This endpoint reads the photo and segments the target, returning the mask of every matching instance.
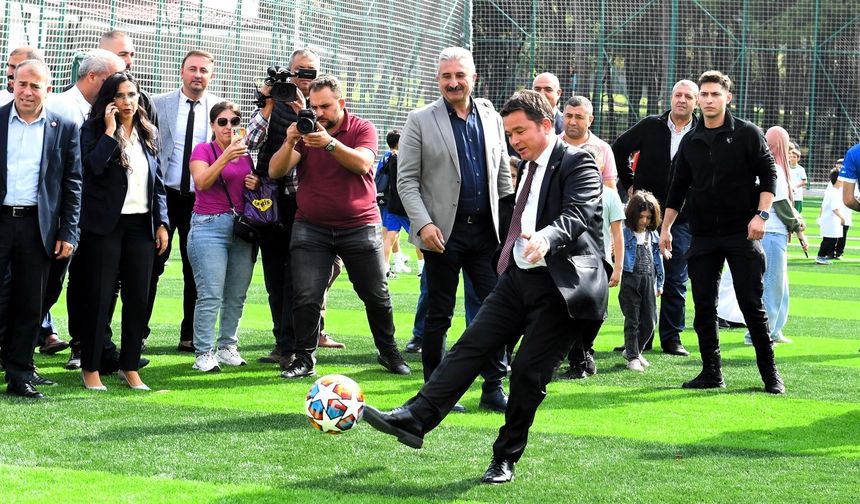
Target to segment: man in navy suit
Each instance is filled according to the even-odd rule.
[[[608,293],[608,279],[600,229],[602,225],[601,181],[594,159],[581,149],[567,146],[554,132],[552,111],[549,102],[536,91],[526,90],[514,94],[501,109],[506,134],[523,163],[515,202],[497,259],[496,269],[500,275],[495,289],[484,301],[476,317],[418,393],[402,407],[385,413],[366,405],[364,418],[375,429],[397,437],[399,441],[413,448],[421,448],[425,434],[437,426],[467,390],[490,354],[522,339],[511,366],[510,393],[504,424],[493,447],[493,458],[481,481],[485,483],[506,483],[513,478],[514,465],[524,453],[529,430],[555,368],[589,324],[605,316]]]
[[[51,89],[49,69],[42,61],[26,60],[17,65],[14,76],[14,102],[0,108],[0,144],[6,148],[5,156],[0,156],[0,234],[6,238],[0,242],[0,271],[10,270],[13,295],[6,315],[9,329],[3,350],[8,394],[39,400],[45,396],[33,387],[34,371],[32,359],[41,319],[42,302],[50,261],[69,258],[77,244],[80,207],[81,171],[78,130],[72,122],[45,109],[43,103]]]

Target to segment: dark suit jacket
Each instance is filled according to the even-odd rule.
[[[57,240],[66,241],[76,247],[79,235],[78,226],[81,203],[81,165],[78,130],[74,123],[46,109],[46,118],[37,202],[39,223],[43,246],[49,257],[54,257],[53,252]],[[15,102],[11,102],[0,108],[0,144],[3,150],[0,154],[0,203],[6,196],[8,126],[11,109]]]
[[[566,302],[570,316],[576,319],[601,320],[605,318],[608,299],[608,277],[611,267],[604,259],[602,240],[602,181],[594,160],[583,150],[569,146],[557,138],[544,176],[538,202],[536,229],[549,241],[549,250],[545,258],[549,274]],[[506,211],[504,232],[502,236],[506,237],[511,217]],[[498,259],[503,244],[497,249],[494,264]]]
[[[120,152],[118,143],[115,139],[104,134],[104,128],[93,121],[102,122],[102,119],[87,121],[81,129],[81,148],[83,164],[83,183],[81,217],[81,230],[101,235],[109,234],[118,224],[128,187],[127,176],[119,158]],[[149,163],[148,192],[148,199],[152,224],[153,237],[158,226],[162,224],[169,227],[165,191],[158,156],[144,146],[144,152]]]

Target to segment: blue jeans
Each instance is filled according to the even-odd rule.
[[[194,311],[193,340],[197,353],[203,353],[215,350],[215,323],[220,311],[220,334],[217,340],[217,348],[238,344],[237,332],[254,266],[254,245],[235,236],[233,232],[233,213],[206,215],[193,213],[191,220],[191,227],[188,237],[188,255],[192,266],[197,292],[197,299]]]
[[[782,330],[787,323],[789,307],[789,291],[787,269],[787,235],[776,233],[766,232],[761,242],[765,254],[766,266],[763,277],[764,285],[764,290],[762,299],[769,324],[769,334],[772,340],[782,335]],[[745,338],[750,339],[748,331]]]
[[[420,292],[417,304],[413,328],[413,338],[423,339],[425,321],[427,313],[427,285],[426,276],[422,274],[420,282]],[[463,271],[465,306],[465,312],[466,326],[468,326],[477,313],[481,306],[481,302],[475,291],[470,278],[467,273]]]
[[[310,366],[314,365],[320,325],[320,312],[327,286],[332,276],[332,267],[336,256],[340,256],[355,291],[364,304],[368,323],[376,347],[383,357],[399,356],[394,338],[395,331],[392,306],[383,264],[383,247],[379,224],[343,229],[328,228],[297,220],[293,226],[290,249],[293,284],[293,318],[295,337],[295,358]]]
[[[661,344],[664,348],[669,344],[680,344],[680,334],[685,328],[685,309],[686,283],[688,279],[688,265],[686,256],[691,243],[691,237],[688,222],[676,223],[672,228],[673,248],[672,258],[664,261],[664,287],[660,303],[659,326],[659,335]]]

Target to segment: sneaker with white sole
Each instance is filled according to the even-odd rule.
[[[638,359],[645,368],[650,367],[650,362],[646,360],[644,356],[641,353],[638,358]]]
[[[637,358],[638,359],[634,359],[627,362],[627,369],[633,371],[639,372],[643,372],[646,370],[645,369],[640,360]]]
[[[196,355],[195,362],[192,367],[202,372],[218,372],[221,370],[214,353],[210,351],[211,352],[200,353]]]
[[[395,263],[391,269],[394,273],[410,273],[411,269],[407,266],[406,266],[405,262],[397,261],[395,261]]]
[[[794,341],[790,339],[781,334],[780,334],[775,337],[771,338],[774,343],[790,344]]]
[[[245,360],[241,356],[238,351],[236,345],[228,345],[228,346],[220,348],[215,355],[216,362],[230,366],[243,366],[247,364]]]

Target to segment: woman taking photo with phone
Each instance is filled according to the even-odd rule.
[[[217,104],[209,111],[214,140],[195,147],[190,159],[190,171],[195,184],[196,196],[188,239],[188,253],[194,275],[198,296],[194,313],[194,333],[193,338],[196,356],[193,368],[203,372],[220,371],[220,365],[239,366],[247,364],[238,351],[238,328],[253,270],[256,245],[239,238],[233,233],[234,213],[241,214],[244,209],[243,189],[256,189],[260,179],[252,173],[253,163],[241,134],[241,112],[236,104],[226,101]],[[215,323],[220,313],[219,337],[215,338]]]
[[[81,367],[84,386],[92,390],[106,390],[99,375],[106,326],[110,323],[114,293],[118,281],[121,285],[122,321],[119,377],[130,387],[137,390],[149,390],[138,373],[152,265],[156,253],[161,254],[166,250],[168,222],[165,191],[157,156],[157,132],[143,108],[139,107],[140,88],[129,74],[117,73],[107,78],[100,90],[87,120],[81,128],[81,150],[83,170],[82,198],[80,219],[81,239],[70,270],[70,282],[78,283],[93,302],[75,304],[81,308]]]

